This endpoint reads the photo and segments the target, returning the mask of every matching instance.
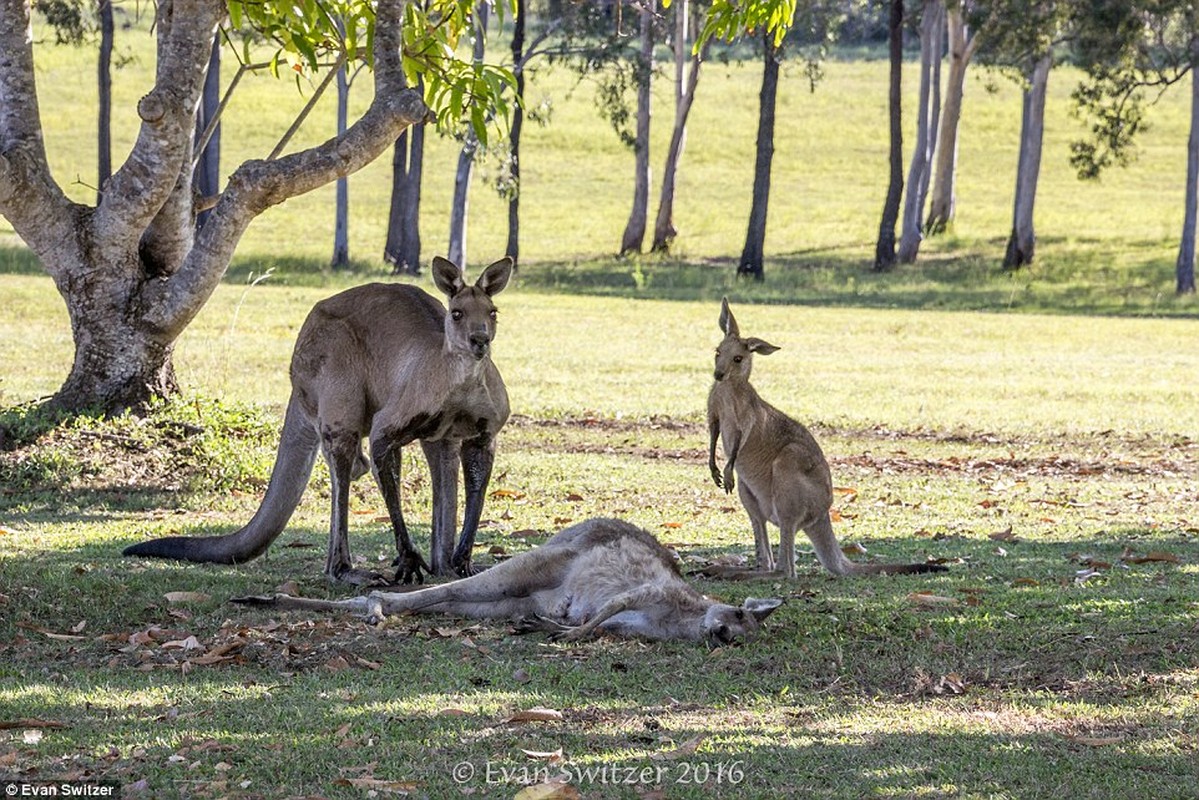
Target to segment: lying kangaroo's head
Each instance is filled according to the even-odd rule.
[[[491,298],[505,288],[511,275],[513,263],[511,258],[506,257],[488,266],[473,286],[468,286],[459,267],[446,259],[435,256],[432,263],[434,283],[447,295],[449,308],[445,324],[445,334],[450,348],[459,351],[469,350],[477,360],[487,357],[496,329],[497,310]]]
[[[714,377],[719,382],[730,378],[748,380],[752,365],[752,354],[757,353],[767,355],[780,349],[761,339],[754,337],[742,338],[739,334],[739,329],[726,298],[723,298],[719,321],[720,328],[726,335],[716,349]]]
[[[742,606],[738,607],[718,603],[711,606],[704,615],[703,632],[710,647],[718,647],[750,640],[755,637],[760,628],[760,623],[783,604],[781,599],[769,599],[747,598]]]

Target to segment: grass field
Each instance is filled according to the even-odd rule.
[[[630,161],[561,72],[545,79],[562,106],[530,147],[526,264],[503,296],[495,360],[507,380],[515,416],[503,433],[477,554],[481,562],[526,550],[569,522],[603,514],[631,519],[676,548],[686,569],[753,555],[747,519],[707,476],[703,414],[721,293],[731,295],[743,330],[783,347],[755,364],[755,383],[766,397],[813,428],[833,466],[838,534],[857,560],[944,559],[951,571],[937,576],[839,580],[823,574],[804,543],[796,582],[696,580],[704,591],[729,599],[778,595],[787,601],[755,644],[723,649],[604,640],[568,645],[508,634],[508,625],[406,616],[373,628],[353,619],[248,611],[225,601],[290,583],[306,596],[346,596],[322,580],[329,484],[321,465],[286,533],[265,558],[235,568],[122,560],[121,547],[150,536],[231,532],[255,511],[272,464],[293,336],[311,304],[341,287],[380,275],[385,165],[355,179],[354,247],[365,261],[355,275],[322,271],[332,195],[318,192],[274,210],[252,227],[230,277],[177,345],[183,396],[142,419],[80,420],[0,448],[0,780],[108,780],[129,797],[1031,798],[1199,798],[1199,396],[1195,303],[1169,294],[1185,129],[1181,106],[1167,97],[1140,164],[1095,186],[1079,186],[1064,170],[1066,81],[1055,82],[1037,267],[1011,278],[994,269],[1006,227],[1017,97],[1009,85],[990,95],[971,84],[977,110],[963,143],[962,217],[951,239],[928,241],[920,265],[880,278],[864,271],[880,199],[883,145],[862,123],[883,114],[881,63],[830,63],[828,83],[809,96],[795,74],[786,83],[766,286],[737,285],[728,275],[748,199],[748,159],[714,147],[752,139],[753,69],[714,65],[702,86],[676,257],[607,259],[623,224]],[[70,334],[52,283],[13,246],[0,252],[0,420],[16,431],[37,427],[18,406],[55,390],[71,362]],[[91,149],[83,54],[57,51],[41,80],[59,178],[87,173]],[[364,480],[354,486],[350,541],[359,564],[382,570],[393,555],[379,494]],[[237,112],[247,152],[259,146],[291,90],[253,81],[258,100]],[[424,464],[405,453],[404,510],[425,547],[430,496]],[[485,261],[503,241],[494,203],[479,186],[470,258]],[[426,231],[443,230],[452,150],[439,144],[444,182],[428,181]],[[126,100],[138,96],[134,70],[119,84]],[[565,774],[566,788],[519,793]],[[271,279],[249,288],[245,277],[272,268]]]

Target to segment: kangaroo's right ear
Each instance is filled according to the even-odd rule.
[[[756,337],[750,337],[745,340],[745,344],[752,353],[764,355],[768,355],[780,349],[780,348]]]
[[[503,290],[507,285],[510,279],[514,265],[512,258],[507,256],[488,266],[476,282],[476,286],[489,296],[494,296]]]
[[[757,598],[747,597],[743,604],[743,608],[751,614],[759,622],[763,621],[783,604],[783,600],[775,598]]]
[[[448,296],[453,297],[465,287],[461,270],[456,264],[440,256],[434,256],[432,263],[433,277],[435,285]]]
[[[739,329],[735,319],[729,307],[727,297],[723,298],[719,320],[719,324],[721,331],[728,335],[739,336]]]

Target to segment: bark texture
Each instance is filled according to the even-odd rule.
[[[977,48],[979,38],[969,32],[960,3],[947,9],[948,74],[935,154],[934,182],[928,218],[925,225],[926,232],[933,234],[944,232],[953,220],[956,209],[956,170],[958,154],[958,135],[963,105],[967,68]]]
[[[66,304],[75,344],[74,364],[52,403],[68,410],[91,408],[113,411],[138,405],[176,389],[171,355],[177,338],[204,305],[224,274],[237,243],[252,219],[271,206],[363,167],[393,143],[401,130],[424,117],[426,110],[418,94],[406,90],[400,60],[402,1],[386,0],[378,6],[375,40],[375,101],[346,133],[317,146],[270,161],[251,160],[235,169],[204,227],[195,233],[192,161],[196,114],[216,26],[226,11],[223,0],[163,0],[156,9],[157,65],[155,84],[139,102],[140,130],[129,156],[114,173],[95,207],[70,202],[52,177],[46,159],[36,93],[29,10],[25,0],[0,0],[0,210],[55,282]]]
[[[902,91],[902,45],[904,8],[902,0],[891,0],[889,19],[889,59],[890,63],[888,108],[889,112],[889,180],[876,247],[874,271],[885,271],[894,267],[896,260],[896,225],[898,221],[903,190]]]
[[[922,219],[929,183],[940,112],[940,74],[942,33],[945,22],[945,8],[943,0],[924,0],[921,27],[921,75],[918,99],[916,140],[908,177],[898,258],[901,263],[912,263],[916,261],[923,236]]]
[[[678,170],[685,143],[687,120],[695,97],[703,56],[702,52],[689,55],[691,49],[689,43],[689,5],[687,0],[676,0],[674,45],[675,65],[675,119],[663,173],[663,180],[651,249],[655,252],[667,252],[678,232],[673,219],[673,212]]]
[[[394,274],[416,275],[420,273],[421,257],[421,239],[419,222],[423,165],[424,123],[418,123],[403,132],[395,142],[392,163],[392,189],[387,236],[383,260],[394,265]]]
[[[1176,266],[1176,291],[1179,295],[1196,293],[1195,272],[1196,234],[1197,214],[1199,210],[1199,70],[1199,35],[1191,40],[1191,76],[1192,82],[1190,131],[1187,146],[1187,161],[1184,220]]]
[[[1028,86],[1023,94],[1021,132],[1013,215],[1013,227],[1007,247],[1003,266],[1007,269],[1015,269],[1033,262],[1035,251],[1034,209],[1039,176],[1044,128],[1044,116],[1048,78],[1053,62],[1052,53],[1046,53],[1037,58],[1028,76]]]
[[[467,264],[467,251],[466,246],[469,198],[469,190],[472,179],[475,160],[480,143],[472,127],[468,127],[458,159],[450,217],[447,258],[464,270]],[[476,29],[474,39],[472,57],[475,64],[482,64],[485,53],[485,39],[490,5],[481,1],[475,8]]]
[[[635,168],[634,197],[631,212],[622,237],[620,251],[621,255],[640,252],[643,244],[648,222],[650,174],[651,85],[652,81],[654,38],[653,34],[654,22],[653,3],[646,3],[643,7],[640,16],[641,45],[638,62],[638,93],[635,144]]]
[[[508,233],[505,254],[512,259],[515,270],[519,265],[520,215],[520,146],[524,120],[525,76],[524,66],[525,56],[524,52],[527,8],[527,0],[516,0],[515,15],[511,45],[512,60],[516,86],[516,102],[513,109],[513,118],[509,136],[510,158],[509,176],[511,185],[508,201]]]
[[[757,137],[753,192],[746,240],[736,274],[750,276],[757,280],[764,280],[764,246],[774,147],[774,134],[779,74],[778,52],[772,34],[766,31],[763,35],[764,68],[759,100],[759,121]]]

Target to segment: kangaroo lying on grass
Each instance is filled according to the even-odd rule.
[[[767,355],[780,349],[756,337],[742,338],[726,298],[722,302],[719,324],[725,336],[716,350],[713,386],[708,397],[709,447],[709,468],[715,484],[731,494],[735,486],[753,527],[758,571],[770,573],[777,569],[766,528],[767,520],[780,528],[778,568],[784,577],[795,578],[795,535],[800,528],[807,534],[822,565],[836,575],[895,573],[920,573],[947,570],[944,566],[929,564],[855,564],[846,557],[836,541],[829,516],[833,498],[830,468],[821,449],[809,430],[763,400],[749,382],[753,354]],[[723,441],[726,463],[722,473],[716,462],[717,440]]]
[[[658,640],[703,641],[714,647],[754,637],[762,621],[783,602],[777,599],[747,599],[741,607],[723,604],[701,595],[683,579],[670,552],[645,530],[615,519],[591,519],[563,530],[541,546],[500,563],[473,577],[407,592],[373,592],[369,595],[343,600],[308,599],[285,595],[237,598],[232,602],[277,608],[352,612],[374,622],[391,613],[443,613],[471,618],[520,620],[520,632],[544,631],[564,640],[579,640],[601,630],[615,635]]]
[[[261,506],[246,527],[225,536],[162,538],[130,546],[123,554],[219,563],[241,563],[259,556],[282,531],[299,503],[320,448],[328,464],[331,478],[332,511],[325,574],[332,580],[356,584],[387,583],[380,575],[352,568],[347,536],[350,481],[371,469],[361,448],[363,437],[369,437],[375,475],[393,524],[398,554],[395,582],[422,581],[421,570],[442,575],[469,575],[471,553],[494,458],[495,436],[510,415],[505,383],[488,355],[496,329],[496,308],[491,299],[507,285],[513,265],[508,257],[490,265],[473,286],[467,286],[458,267],[444,258],[433,259],[434,283],[448,296],[449,312],[430,294],[414,286],[376,283],[352,288],[316,304],[298,334],[290,369],[292,387],[274,468]],[[401,447],[419,439],[430,466],[433,500],[431,562],[427,562],[414,550],[402,516],[399,491]],[[453,548],[457,513],[457,469],[462,464],[467,502],[460,540]]]

